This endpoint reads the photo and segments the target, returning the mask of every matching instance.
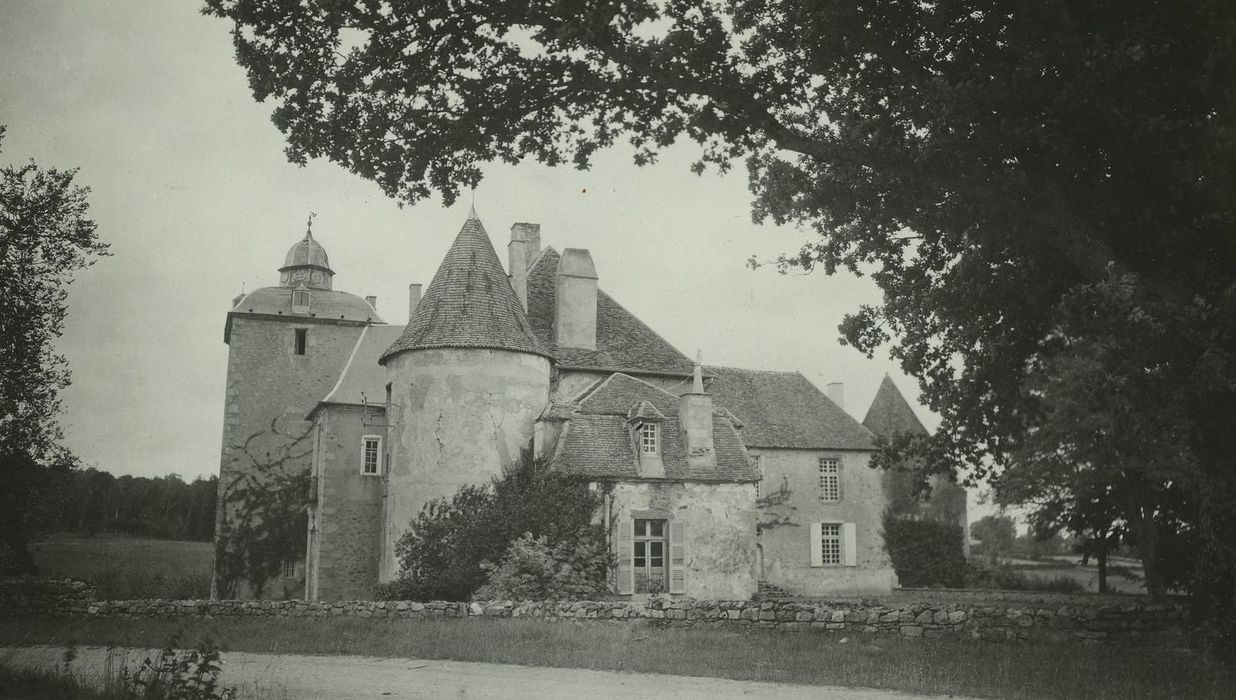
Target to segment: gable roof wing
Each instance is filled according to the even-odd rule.
[[[873,448],[873,434],[832,401],[800,373],[753,370],[714,366],[706,368],[714,375],[707,389],[721,405],[730,410],[743,423],[742,436],[748,447],[869,450]]]
[[[723,482],[754,481],[760,479],[749,459],[739,433],[723,412],[713,411],[713,432],[716,466],[703,468],[690,466],[686,452],[686,442],[678,415],[678,397],[640,379],[616,372],[591,387],[575,399],[579,408],[568,421],[555,454],[554,466],[563,471],[588,477],[621,480],[653,480]],[[641,477],[638,457],[630,431],[632,411],[650,409],[662,415],[657,420],[661,427],[661,455],[665,477]]]

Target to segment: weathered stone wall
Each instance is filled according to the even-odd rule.
[[[1142,599],[1096,604],[1076,596],[1071,604],[1038,607],[1014,605],[980,605],[922,602],[892,607],[858,601],[721,601],[658,597],[643,601],[522,602],[500,601],[466,603],[389,601],[341,602],[197,600],[84,601],[79,595],[66,595],[41,605],[24,604],[0,581],[0,616],[36,611],[64,615],[139,617],[179,616],[212,617],[295,617],[302,618],[349,617],[416,620],[438,618],[509,618],[586,623],[751,628],[791,632],[816,632],[842,636],[866,635],[917,638],[964,638],[1065,643],[1140,642],[1159,644],[1178,643],[1185,628],[1185,610],[1178,604],[1154,604]]]
[[[318,319],[290,316],[286,319],[233,314],[231,324],[220,473],[216,536],[227,542],[229,529],[243,525],[236,521],[234,482],[244,474],[276,467],[289,473],[309,472],[311,440],[306,415],[332,388],[365,325],[358,322],[329,322]],[[299,594],[302,583],[297,580],[266,588],[271,597]],[[306,329],[306,354],[295,355],[295,329]],[[236,595],[247,596],[250,588],[241,586]]]
[[[31,576],[0,578],[0,616],[5,612],[46,611],[63,614],[86,613],[95,600],[95,590],[93,585],[86,582],[64,578],[47,578]]]
[[[430,499],[452,496],[463,484],[485,484],[519,459],[521,450],[531,446],[534,422],[549,400],[550,362],[542,356],[503,350],[449,348],[402,352],[388,359],[387,366],[392,382],[389,445],[391,461],[384,520],[383,552],[380,567],[380,581],[390,581],[397,573],[394,547],[412,519]]]
[[[376,474],[362,474],[362,437],[372,435],[380,436],[385,444],[386,422],[384,408],[334,405],[320,409],[315,424],[318,460],[314,467],[317,488],[315,500],[310,509],[310,527],[307,563],[307,599],[312,600],[364,600],[373,598],[373,588],[378,579],[383,489],[382,466]]]
[[[751,453],[761,455],[764,476],[758,505],[761,527],[760,543],[763,554],[763,580],[792,594],[808,596],[888,592],[895,586],[896,579],[881,536],[881,519],[886,497],[880,472],[869,468],[870,452],[861,451],[750,448]],[[812,567],[811,562],[812,543],[809,525],[814,522],[847,522],[856,524],[857,565]],[[818,466],[821,456],[840,459],[841,501],[836,503],[821,502]]]
[[[685,594],[697,598],[748,598],[757,590],[754,573],[755,515],[751,508],[754,497],[754,486],[749,483],[623,483],[614,484],[610,511],[615,523],[631,519],[633,513],[650,511],[660,513],[685,525]]]

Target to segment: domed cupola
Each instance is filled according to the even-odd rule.
[[[326,251],[312,236],[311,223],[303,239],[289,249],[284,264],[280,269],[280,287],[296,288],[302,285],[311,289],[332,289],[332,280],[334,273],[330,267]]]

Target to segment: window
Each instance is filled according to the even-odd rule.
[[[840,472],[839,461],[835,458],[819,458],[819,493],[821,501],[830,502],[841,501]]]
[[[307,329],[295,329],[295,355],[306,355],[307,335]]]
[[[634,547],[635,593],[658,593],[666,591],[666,576],[667,570],[665,562],[666,548],[666,520],[635,519],[634,524]]]
[[[640,428],[640,438],[641,452],[645,454],[656,454],[658,451],[658,427],[656,423],[643,423]]]
[[[282,577],[286,579],[297,579],[298,561],[294,560],[283,560],[282,565]]]
[[[844,566],[849,567],[857,566],[857,532],[855,523],[843,522],[810,523],[811,548],[810,557],[812,567]]]
[[[842,561],[842,552],[841,525],[834,523],[823,523],[821,527],[820,547],[821,551],[821,561],[823,565],[840,565]]]
[[[310,309],[311,297],[310,292],[302,286],[292,292],[292,309],[293,313],[308,313]]]
[[[362,467],[361,472],[365,475],[378,475],[379,469],[381,450],[381,438],[378,436],[364,436],[362,439]]]

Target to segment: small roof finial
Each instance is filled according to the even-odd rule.
[[[475,207],[475,187],[472,187],[471,192],[471,202],[470,209],[468,217],[470,219],[479,219],[476,212]]]
[[[308,218],[307,225],[305,240],[309,240],[313,238],[311,232],[313,219],[317,216],[316,212],[310,211]]]
[[[704,390],[702,378],[702,351],[697,349],[697,355],[696,360],[693,365],[693,378],[692,393],[699,394],[703,394]]]

